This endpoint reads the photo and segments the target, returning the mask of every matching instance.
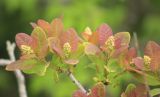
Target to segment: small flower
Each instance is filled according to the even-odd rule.
[[[150,64],[151,62],[151,58],[148,56],[144,55],[144,63],[146,64]]]
[[[143,60],[144,58],[144,64],[145,70],[150,70],[151,58],[149,56],[145,55],[144,56]]]
[[[21,48],[22,54],[28,54],[26,55],[30,54],[33,54],[34,52],[30,46],[25,45],[21,45],[20,50]]]
[[[67,59],[68,58],[71,52],[71,45],[67,42],[63,45],[63,49],[64,55]]]

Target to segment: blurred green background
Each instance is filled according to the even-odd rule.
[[[32,28],[29,23],[31,22],[35,22],[39,19],[44,19],[50,22],[55,18],[61,16],[63,17],[63,21],[66,28],[70,27],[74,27],[78,33],[83,32],[86,26],[90,27],[94,30],[102,23],[106,23],[110,25],[113,29],[114,33],[122,31],[128,31],[131,33],[136,32],[138,36],[141,49],[148,40],[152,40],[160,42],[160,0],[0,0],[0,58],[8,58],[5,41],[8,40],[15,41],[14,38],[16,33],[23,32],[30,34],[32,30]],[[41,77],[34,75],[25,75],[26,79],[28,93],[29,97],[71,97],[72,92],[78,88],[67,78],[63,75],[60,76],[60,82],[54,82],[52,73],[48,72],[46,76]],[[0,67],[0,97],[18,97],[18,92],[16,78],[12,72],[5,71],[5,67]],[[90,64],[84,59],[81,59],[82,62],[77,68],[75,75],[82,84],[88,88],[95,82],[92,79],[93,75],[92,74],[93,70],[86,69],[86,64]],[[118,97],[119,93],[123,90],[123,84],[119,86],[110,90],[111,92],[109,97]],[[18,52],[17,57],[18,59]]]

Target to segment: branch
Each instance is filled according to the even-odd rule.
[[[10,60],[6,59],[0,59],[0,66],[4,66],[10,64],[12,62],[16,61],[15,55],[14,52],[16,46],[15,43],[12,43],[9,41],[6,42],[7,46],[7,49]],[[25,80],[24,76],[20,70],[15,70],[14,72],[18,82],[19,92],[20,97],[27,97],[26,87],[25,84]]]
[[[71,72],[69,72],[69,76],[73,83],[76,84],[79,89],[85,93],[87,93],[87,91],[85,89],[74,76]]]

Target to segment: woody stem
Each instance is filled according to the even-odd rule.
[[[87,91],[85,89],[75,77],[70,71],[69,74],[68,74],[70,78],[75,85],[77,85],[78,88],[85,93],[87,93]]]

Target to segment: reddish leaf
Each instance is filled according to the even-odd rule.
[[[106,24],[101,24],[100,27],[98,27],[96,31],[98,34],[99,35],[95,37],[98,37],[99,45],[104,45],[107,39],[111,36],[112,36],[113,32],[112,34],[112,29]]]
[[[144,62],[142,58],[141,57],[137,57],[133,59],[133,62],[138,69],[142,70],[143,68],[143,64]]]
[[[48,36],[51,37],[56,37],[60,35],[63,31],[63,24],[61,19],[59,18],[54,19],[51,23],[51,28]]]
[[[151,69],[154,71],[158,71],[160,68],[160,46],[156,43],[152,41],[149,41],[147,44],[146,48],[145,49],[145,55],[149,56],[151,59]]]
[[[92,32],[90,28],[88,27],[87,27],[84,32],[81,33],[82,37],[86,40],[88,41],[91,36],[92,36]]]
[[[95,55],[99,53],[100,53],[100,49],[95,45],[90,43],[88,44],[86,44],[85,49],[85,53],[88,55]]]
[[[88,97],[87,94],[80,90],[78,90],[74,92],[72,96],[73,97]]]
[[[99,34],[96,32],[95,31],[89,39],[89,42],[94,43],[92,44],[98,45],[98,40]]]
[[[137,55],[136,49],[132,47],[132,48],[129,49],[127,54],[127,58],[130,59],[135,58]]]
[[[50,34],[51,32],[50,33],[51,27],[49,23],[41,19],[40,18],[37,22],[38,26],[42,28],[46,33],[48,36],[49,32]]]
[[[36,55],[40,58],[44,58],[46,56],[48,49],[48,44],[46,35],[42,28],[38,27],[34,28],[34,29],[31,35],[33,38],[37,40],[37,43],[35,51],[38,55]]]
[[[145,85],[139,85],[133,88],[128,89],[128,86],[127,89],[125,92],[125,93],[122,94],[121,97],[149,97],[147,95],[147,91]]]
[[[75,65],[79,63],[79,60],[75,59],[71,59],[67,60],[64,60],[65,63],[71,65]]]
[[[19,48],[21,48],[21,45],[28,45],[26,46],[35,47],[33,46],[37,43],[36,42],[32,37],[27,34],[23,33],[19,33],[17,34],[15,40],[16,38],[16,43]]]
[[[105,97],[105,86],[101,83],[96,84],[91,90],[91,92],[89,96],[90,97]]]
[[[33,59],[27,59],[29,60],[26,59],[24,60],[18,60],[6,66],[6,70],[11,71],[17,70],[18,69],[23,70],[27,70],[32,68],[37,62],[37,60]]]
[[[117,49],[124,46],[128,46],[130,41],[130,36],[129,32],[118,32],[120,33],[116,33],[114,36],[115,40],[115,45],[116,49]]]
[[[63,57],[63,52],[62,48],[60,44],[60,40],[55,37],[51,37],[47,40],[49,41],[49,45],[50,49],[56,53],[60,56]]]
[[[76,51],[78,46],[79,38],[76,32],[73,28],[71,28],[66,32],[62,33],[62,34],[60,38],[62,47],[63,47],[64,44],[68,42],[71,46],[71,49],[72,51]]]

